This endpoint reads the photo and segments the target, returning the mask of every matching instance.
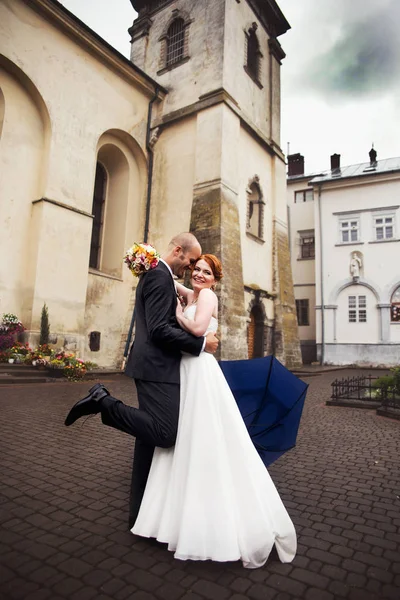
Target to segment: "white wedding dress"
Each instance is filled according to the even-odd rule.
[[[177,559],[185,560],[242,561],[246,568],[256,568],[264,565],[275,543],[281,562],[291,562],[295,556],[297,544],[295,529],[270,476],[252,443],[234,398],[214,355],[203,352],[197,357],[186,355],[182,357],[180,370],[181,384],[179,426],[175,448],[168,449],[156,448],[145,492],[138,517],[131,531],[136,535],[154,538],[167,544]],[[194,318],[196,306],[192,305],[184,311],[187,318]],[[212,317],[208,331],[217,331],[217,320]]]

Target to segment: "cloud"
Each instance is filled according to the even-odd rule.
[[[349,98],[373,96],[384,96],[400,86],[400,40],[397,30],[400,20],[400,3],[396,0],[379,4],[376,10],[366,15],[362,13],[358,15],[359,20],[354,19],[354,6],[349,9],[349,15],[343,11],[339,12],[342,22],[336,40],[320,55],[307,62],[304,81],[312,90],[326,97],[339,97],[344,101]]]

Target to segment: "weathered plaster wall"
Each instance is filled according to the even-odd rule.
[[[112,57],[105,58],[88,49],[84,31],[82,37],[64,34],[64,16],[59,14],[55,22],[48,20],[31,6],[19,0],[0,3],[0,87],[4,96],[4,118],[0,147],[2,178],[0,205],[7,225],[0,241],[2,256],[6,252],[10,259],[1,265],[1,312],[17,312],[27,327],[32,342],[37,340],[41,309],[44,301],[48,304],[52,334],[57,336],[57,344],[88,353],[87,336],[91,330],[101,331],[104,344],[92,359],[105,366],[117,361],[115,350],[123,333],[121,323],[125,317],[132,284],[131,274],[122,272],[122,258],[125,247],[143,236],[146,181],[146,161],[144,153],[148,103],[153,92],[145,81],[135,80],[134,72],[121,75],[125,65],[113,66]],[[88,270],[92,220],[91,216],[95,172],[99,141],[104,132],[116,132],[112,144],[126,144],[125,200],[115,209],[108,205],[105,216],[109,227],[115,230],[115,221],[119,219],[118,238],[113,245],[105,248],[104,271],[101,285]],[[117,263],[116,251],[121,255],[117,278],[107,262]],[[112,193],[119,197],[121,179]],[[87,298],[96,298],[92,307]]]

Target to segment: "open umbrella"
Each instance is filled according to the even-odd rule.
[[[220,366],[235,398],[251,438],[265,465],[268,466],[289,450],[295,446],[298,429],[308,386],[285,367],[273,356],[249,360],[227,361],[220,361]]]

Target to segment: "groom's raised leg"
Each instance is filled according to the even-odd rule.
[[[129,528],[131,529],[134,525],[137,518],[143,497],[152,461],[154,451],[154,447],[148,445],[144,443],[139,439],[136,439],[134,453],[131,482],[129,508]]]
[[[135,380],[138,395],[139,409],[127,405],[110,396],[101,401],[101,416],[103,423],[136,437],[149,446],[158,446],[166,448],[174,446],[176,437],[178,424],[180,389],[178,384],[151,382],[140,380]]]
[[[101,410],[101,402],[105,397],[109,396],[109,393],[102,383],[96,383],[89,391],[88,395],[84,398],[76,403],[69,412],[65,420],[65,425],[68,426],[72,425],[78,418],[99,413]]]

